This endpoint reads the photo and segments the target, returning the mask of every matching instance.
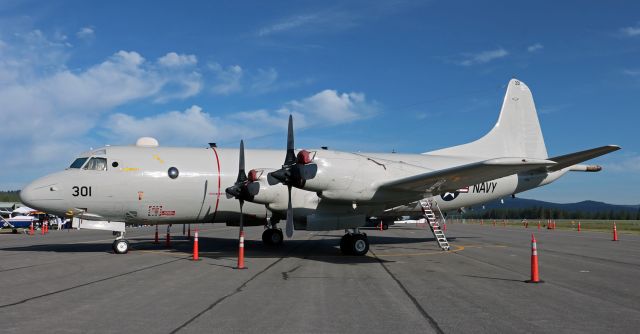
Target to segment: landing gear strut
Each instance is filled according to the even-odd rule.
[[[128,252],[129,246],[129,242],[125,239],[124,238],[124,232],[118,232],[118,237],[114,241],[112,245],[112,248],[115,254],[125,254]]]
[[[341,238],[340,247],[342,253],[346,255],[351,255],[362,256],[366,254],[369,250],[369,242],[366,234],[360,233],[358,229],[354,229],[354,232],[348,232]]]

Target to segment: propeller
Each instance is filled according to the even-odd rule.
[[[245,200],[252,201],[255,195],[254,190],[256,188],[248,186],[255,180],[255,170],[251,170],[248,178],[245,169],[244,144],[242,139],[240,143],[239,160],[239,170],[236,182],[225,190],[227,194],[235,198],[239,201],[240,209],[240,229],[242,232],[243,226],[243,205]]]
[[[302,188],[305,184],[306,180],[314,176],[318,166],[313,165],[314,168],[308,170],[306,167],[311,164],[312,160],[308,151],[302,149],[296,156],[294,149],[293,119],[290,114],[288,125],[287,146],[286,157],[281,169],[272,172],[267,174],[287,186],[288,192],[288,203],[286,219],[286,233],[287,237],[291,238],[294,232],[292,204],[291,195],[292,187]]]

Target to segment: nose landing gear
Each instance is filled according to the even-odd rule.
[[[125,239],[124,238],[124,232],[118,232],[118,237],[114,241],[112,245],[112,248],[115,254],[125,254],[128,252],[129,248],[129,242]]]

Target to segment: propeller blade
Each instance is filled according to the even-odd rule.
[[[292,238],[294,230],[293,218],[293,214],[291,196],[292,185],[288,185],[288,206],[287,211],[286,230],[286,234],[288,238]]]
[[[284,165],[288,166],[292,165],[296,163],[296,156],[294,150],[294,141],[293,122],[292,115],[290,115],[289,118],[288,127],[287,144],[287,148],[286,157]]]
[[[287,171],[283,169],[279,169],[268,174],[277,180],[283,183],[285,183],[287,180]]]
[[[245,170],[244,144],[242,139],[240,144],[239,159],[239,171],[236,183],[240,183],[245,181],[247,180],[247,176]]]

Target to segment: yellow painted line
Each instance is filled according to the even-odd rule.
[[[138,171],[141,169],[139,168],[135,168],[127,167],[125,168],[121,168],[121,171],[129,172],[132,171]]]
[[[377,257],[393,257],[412,256],[416,256],[437,255],[444,254],[461,251],[465,249],[465,246],[461,246],[455,245],[453,246],[456,249],[452,249],[449,251],[441,251],[443,250],[435,251],[424,252],[414,253],[399,253],[385,254],[375,253],[376,258]]]

